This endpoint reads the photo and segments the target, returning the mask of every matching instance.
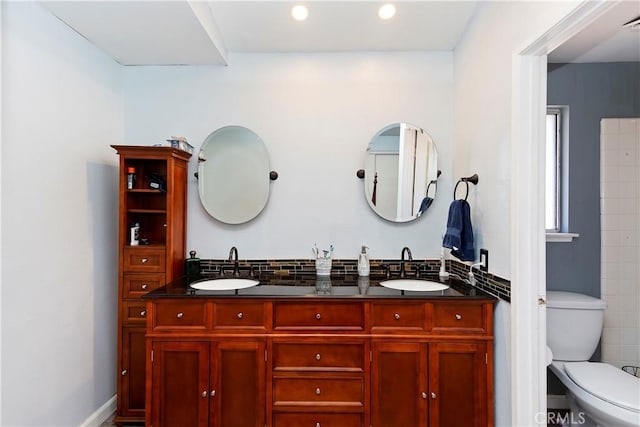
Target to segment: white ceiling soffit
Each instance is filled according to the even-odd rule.
[[[548,62],[553,63],[589,63],[612,62],[640,62],[640,26],[635,28],[623,27],[624,24],[640,16],[640,0],[622,1],[603,16],[599,17],[596,21],[552,52],[548,56]]]
[[[43,6],[76,31],[124,65],[227,64],[227,52],[299,52],[303,53],[365,51],[449,51],[455,48],[475,10],[478,1],[396,1],[397,14],[387,22],[378,18],[378,9],[383,3],[379,1],[342,1],[314,0],[302,2],[309,8],[309,18],[302,23],[291,19],[292,1],[219,1],[187,0],[123,1],[94,0],[90,1],[42,1]]]
[[[201,1],[44,1],[40,3],[77,32],[110,55],[119,63],[125,65],[227,64],[227,53],[223,45],[207,4]]]
[[[337,52],[360,51],[429,51],[454,50],[475,10],[478,1],[394,1],[397,11],[393,18],[383,22],[378,16],[378,9],[384,3],[380,1],[303,1],[309,11],[308,19],[302,22],[291,19],[291,8],[297,3],[289,1],[208,1],[214,17],[229,52]]]

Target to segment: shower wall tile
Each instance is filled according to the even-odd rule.
[[[620,367],[627,365],[640,366],[640,119],[602,119],[601,124],[601,178],[600,195],[601,217],[601,284],[602,298],[608,303],[604,315],[604,324],[602,340],[602,360]]]

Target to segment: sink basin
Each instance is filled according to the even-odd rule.
[[[199,290],[233,290],[249,288],[259,284],[258,280],[239,278],[222,278],[220,279],[208,279],[195,282],[190,284],[190,287]]]
[[[380,286],[381,285],[388,288],[399,290],[410,291],[440,291],[448,289],[450,287],[447,285],[442,283],[425,280],[415,279],[393,279],[380,282]]]

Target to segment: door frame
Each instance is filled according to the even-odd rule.
[[[511,384],[512,426],[547,425],[546,378],[546,241],[544,221],[544,154],[547,78],[547,54],[581,31],[619,3],[618,1],[599,0],[582,2],[561,20],[535,40],[514,51],[512,59],[512,126],[511,135],[513,143],[511,162],[511,274],[512,278],[511,325]]]

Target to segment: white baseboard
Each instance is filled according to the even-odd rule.
[[[114,413],[116,409],[116,395],[111,398],[86,419],[81,425],[80,427],[98,427]]]
[[[569,404],[565,396],[566,395],[547,395],[547,408],[556,409],[569,409]]]

